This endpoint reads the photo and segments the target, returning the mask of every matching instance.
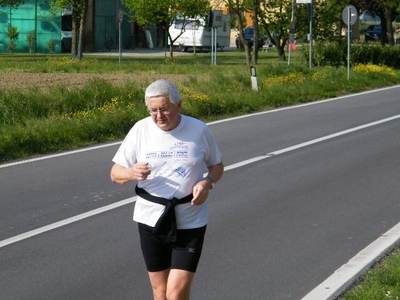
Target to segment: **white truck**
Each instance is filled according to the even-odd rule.
[[[179,47],[182,51],[186,51],[190,48],[199,49],[200,51],[204,49],[211,49],[212,34],[212,30],[206,26],[206,21],[203,17],[198,19],[175,19],[173,23],[169,28],[169,32],[173,42],[173,47]],[[229,25],[229,15],[221,15],[220,26],[216,27],[216,40],[216,48],[222,49],[230,46],[231,29]],[[170,40],[168,40],[168,44],[170,45]]]

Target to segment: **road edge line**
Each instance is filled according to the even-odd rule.
[[[393,227],[376,240],[370,244],[337,270],[329,277],[300,300],[332,300],[336,299],[346,291],[369,269],[400,244],[400,223],[399,223]]]

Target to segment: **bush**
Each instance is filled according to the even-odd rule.
[[[400,68],[400,46],[398,45],[390,47],[388,46],[384,46],[378,43],[370,44],[362,43],[364,44],[357,44],[353,43],[350,50],[351,50],[350,57],[352,65],[359,64],[365,64],[384,65],[395,68]],[[323,42],[317,42],[315,45],[313,55],[313,64],[317,66],[335,66],[333,67],[344,66],[347,64],[347,44],[342,41],[329,43]],[[305,48],[304,55],[308,59],[309,55],[309,50]]]
[[[361,45],[352,46],[351,51],[351,63],[354,64],[365,64],[372,63],[370,64],[380,65],[384,64],[384,49],[385,47],[380,44],[374,44],[370,45],[364,44],[359,44]]]
[[[314,48],[313,59],[313,64],[317,66],[333,66],[337,67],[346,65],[346,60],[347,62],[345,47],[342,42],[333,42],[329,43],[323,42],[317,42]],[[309,57],[309,49],[307,51]]]
[[[12,53],[16,47],[16,43],[19,38],[19,33],[17,29],[17,27],[13,27],[9,22],[7,29],[6,35],[9,39],[10,43],[8,44],[7,49],[10,53]]]
[[[383,61],[384,59],[383,65],[390,66],[397,69],[400,69],[400,45],[397,44],[396,46],[392,47],[384,47],[383,52]]]
[[[31,30],[33,31],[30,31],[27,35],[26,39],[28,43],[29,47],[30,54],[31,53],[33,53],[36,45],[36,34],[35,30]]]
[[[51,53],[53,54],[55,50],[56,46],[56,41],[54,39],[50,39],[47,43],[48,48],[50,52]]]

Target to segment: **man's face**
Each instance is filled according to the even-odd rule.
[[[181,100],[176,106],[171,103],[168,96],[156,96],[158,97],[153,97],[148,100],[148,110],[153,120],[159,128],[165,131],[169,131],[175,129],[179,125],[181,116],[180,117],[181,105]]]

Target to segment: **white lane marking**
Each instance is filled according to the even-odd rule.
[[[103,148],[114,146],[122,143],[120,142],[113,142],[115,143],[110,143],[91,147],[78,149],[79,150],[74,150],[61,153],[54,154],[30,159],[13,162],[0,165],[0,169],[28,163],[44,160],[70,155],[78,153],[90,151]]]
[[[16,236],[0,241],[0,248],[23,240],[43,233],[66,225],[85,219],[104,212],[126,205],[132,203],[136,200],[137,196],[133,196],[135,197],[128,198],[112,204],[105,206],[74,216],[45,226],[25,233],[20,234]]]
[[[354,257],[338,269],[329,277],[313,290],[306,295],[302,300],[333,300],[340,296],[344,292],[363,274],[377,261],[382,258],[393,249],[399,243],[400,237],[400,223],[399,223],[361,251]]]
[[[233,164],[225,168],[225,170],[228,170],[240,167],[257,161],[275,156],[295,150],[311,145],[324,141],[338,137],[350,133],[364,129],[384,123],[395,120],[400,118],[400,115],[396,115],[391,117],[380,120],[355,127],[342,131],[322,137],[305,142],[292,146],[271,152],[261,156],[256,157]]]
[[[268,114],[280,111],[289,110],[303,107],[310,106],[333,101],[336,101],[357,96],[379,92],[381,91],[399,88],[399,86],[390,86],[392,87],[387,87],[370,91],[367,91],[354,94],[346,95],[334,98],[317,101],[291,106],[276,109],[254,113],[225,119],[221,120],[213,121],[206,124],[210,125],[217,124],[239,119],[246,118],[259,115]],[[61,153],[43,156],[31,159],[23,160],[4,164],[0,164],[0,169],[33,162],[49,159],[70,155],[74,154],[113,146],[121,144],[121,140],[117,142],[111,143],[70,151],[68,151]]]
[[[5,246],[31,237],[81,220],[113,209],[136,201],[136,197],[132,197],[85,213],[39,228],[13,237],[0,241],[0,248]],[[259,156],[230,165],[225,167],[225,171],[231,170],[237,168],[262,160],[272,157],[295,150],[324,141],[340,136],[360,130],[373,126],[374,126],[400,118],[400,115],[396,115],[391,117],[359,126],[312,140],[289,147],[272,152],[265,155]]]
[[[345,95],[334,98],[332,98],[316,101],[300,104],[295,105],[291,106],[283,107],[276,109],[248,114],[221,120],[211,121],[213,122],[208,123],[209,125],[222,123],[234,120],[246,118],[259,115],[268,114],[276,112],[288,110],[305,107],[324,103],[351,98],[356,96],[360,96],[368,94],[370,94],[387,90],[399,88],[400,84],[396,86],[392,86],[374,90],[361,92],[360,93]]]

